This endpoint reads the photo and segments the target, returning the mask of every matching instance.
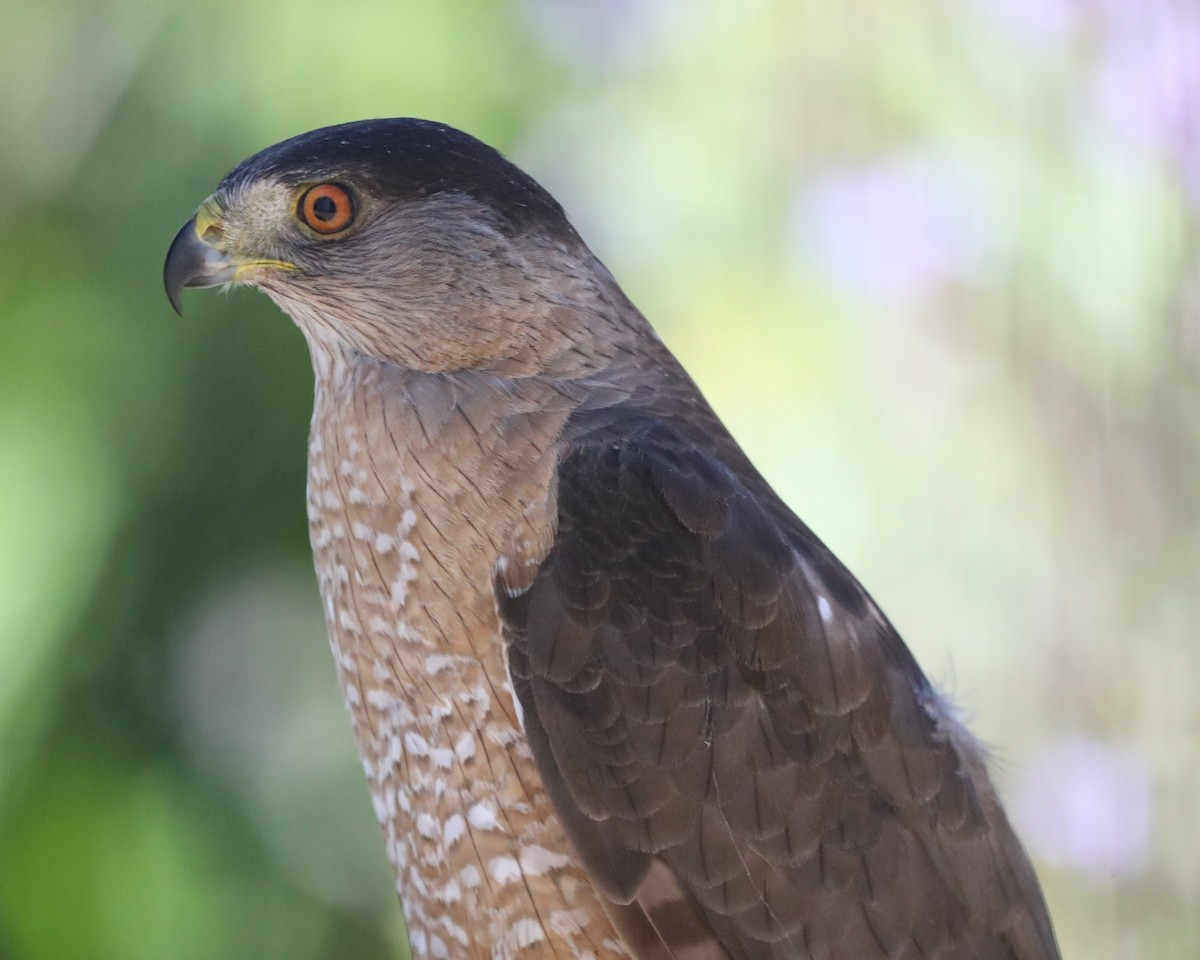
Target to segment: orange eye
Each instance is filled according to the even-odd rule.
[[[355,208],[351,194],[343,187],[334,183],[323,183],[315,186],[306,191],[300,199],[298,210],[299,217],[306,225],[318,233],[331,234],[344,230],[352,223],[355,215]]]

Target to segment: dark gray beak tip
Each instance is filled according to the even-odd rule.
[[[177,314],[182,316],[182,290],[190,281],[203,273],[205,268],[204,249],[195,234],[195,218],[193,217],[179,230],[171,244],[164,264],[163,279],[167,298]]]

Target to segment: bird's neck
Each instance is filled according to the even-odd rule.
[[[372,361],[411,374],[421,372],[471,380],[473,373],[508,380],[576,381],[595,377],[623,364],[654,333],[602,264],[590,252],[534,247],[528,256],[508,260],[496,257],[483,280],[469,270],[438,277],[437,285],[408,283],[373,297],[356,299],[339,290],[305,289],[301,292],[281,282],[264,281],[261,288],[292,318],[307,339],[318,381],[333,384]],[[379,300],[389,303],[381,317]]]
[[[332,646],[375,807],[402,900],[415,956],[620,956],[610,923],[556,822],[528,748],[509,680],[495,608],[493,581],[521,569],[544,549],[551,534],[557,438],[578,400],[548,380],[415,373],[387,364],[332,356],[314,359],[318,382],[309,453],[308,511],[313,550]]]

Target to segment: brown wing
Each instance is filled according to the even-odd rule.
[[[513,680],[532,750],[559,815],[637,957],[752,960],[938,957],[1046,960],[1059,956],[1037,880],[991,789],[977,747],[949,714],[899,638],[852,577],[780,502],[726,465],[712,450],[657,420],[632,417],[574,440],[559,467],[557,537],[528,588],[518,594],[498,588]]]

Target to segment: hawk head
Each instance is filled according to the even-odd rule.
[[[404,118],[354,122],[311,131],[263,150],[232,170],[174,238],[163,270],[167,295],[178,312],[183,288],[248,283],[265,291],[299,324],[315,349],[347,351],[421,370],[544,368],[566,349],[563,307],[584,300],[594,312],[598,289],[612,283],[569,224],[559,204],[529,176],[479,140],[440,123]]]

